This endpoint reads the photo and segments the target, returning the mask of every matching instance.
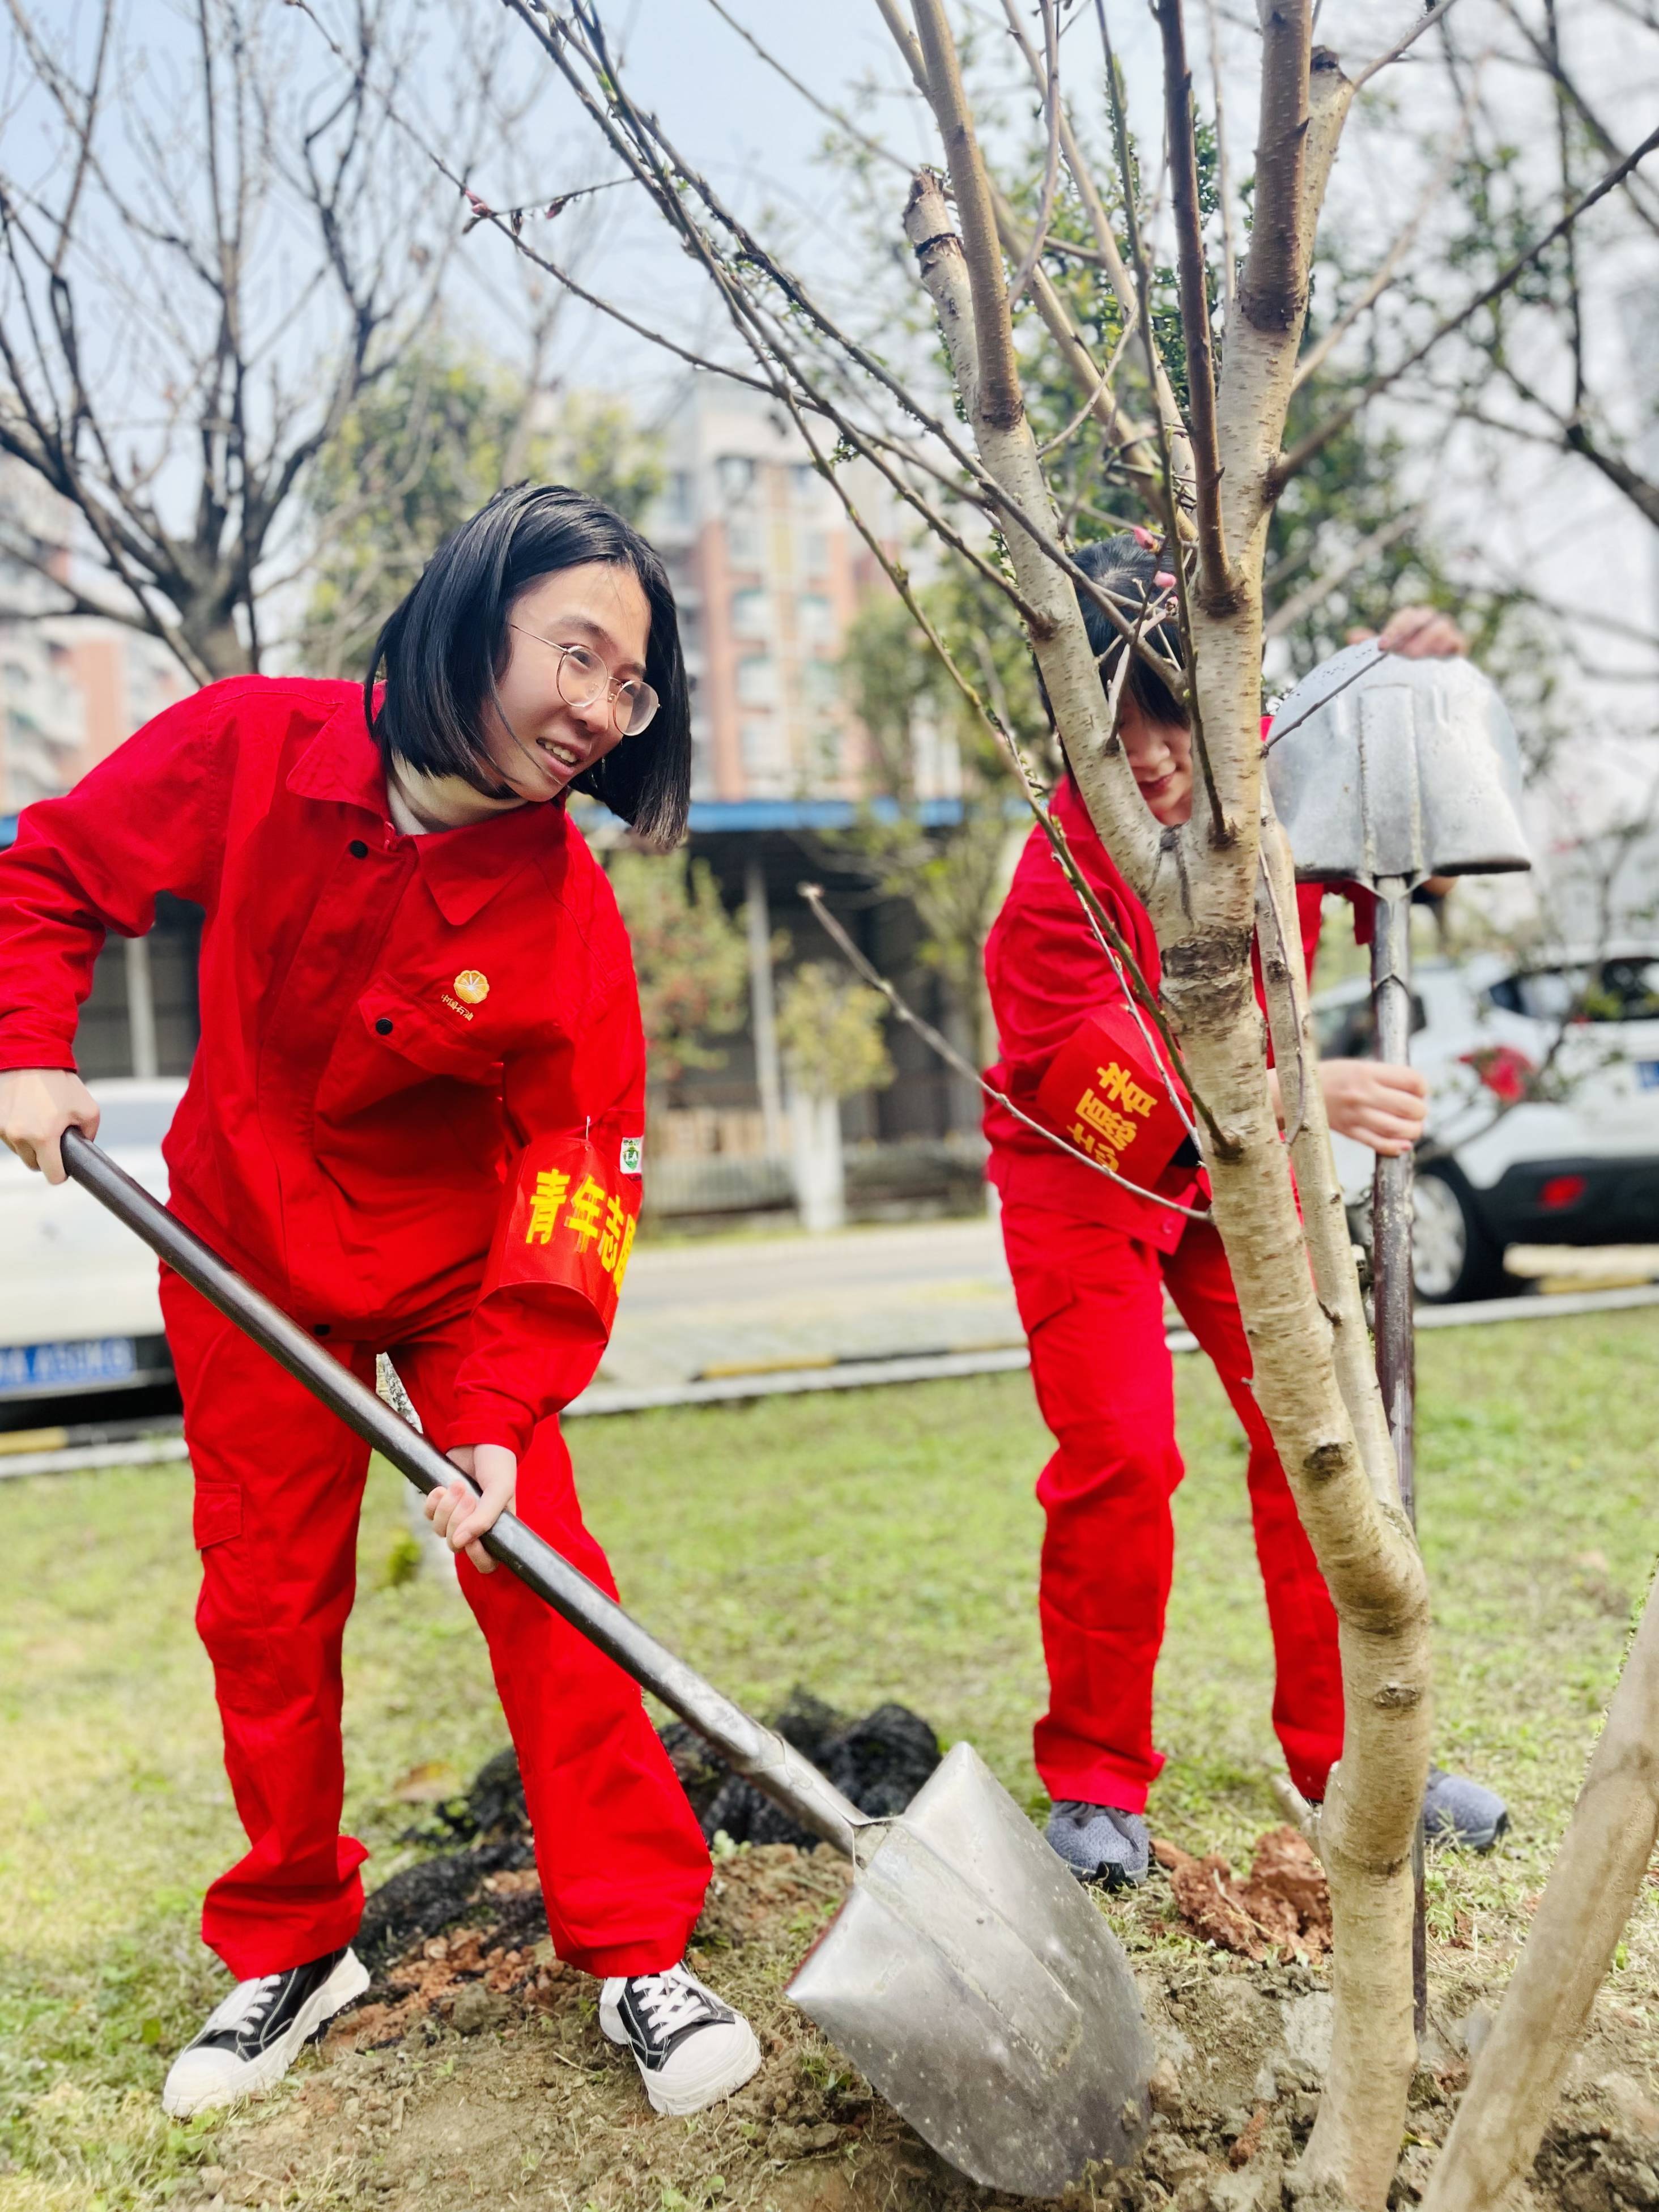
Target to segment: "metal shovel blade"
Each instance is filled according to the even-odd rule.
[[[1366,642],[1345,649],[1304,679],[1282,702],[1268,733],[1267,775],[1274,807],[1291,845],[1298,878],[1356,881],[1369,885],[1399,878],[1409,887],[1431,874],[1490,873],[1526,869],[1531,862],[1522,824],[1519,748],[1503,701],[1491,681],[1466,659],[1406,659]]]
[[[1148,2083],[1157,2057],[1124,1952],[1093,1903],[969,1744],[958,1742],[902,1815],[860,1825],[854,1841],[855,1885],[847,1903],[792,1981],[787,1993],[945,2160],[979,2184],[1028,2197],[1057,2197],[1094,2161],[1121,2166],[1135,2158],[1151,2122]]]

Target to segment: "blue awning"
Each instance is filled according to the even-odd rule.
[[[757,833],[804,830],[832,831],[853,828],[863,815],[887,823],[901,818],[898,803],[889,798],[878,798],[861,804],[847,799],[764,799],[738,800],[694,800],[690,808],[689,828],[693,834]],[[929,829],[955,826],[962,818],[962,801],[949,798],[922,800],[912,811],[912,817]],[[19,817],[13,814],[0,817],[0,850],[9,846],[15,839]]]
[[[888,797],[861,803],[843,799],[775,799],[734,800],[692,800],[688,824],[691,833],[713,833],[845,830],[854,826],[863,814],[887,823],[901,818],[899,804]],[[919,802],[911,817],[928,828],[952,826],[962,820],[962,802],[956,799],[937,799]]]

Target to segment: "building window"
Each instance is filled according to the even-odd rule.
[[[753,522],[743,520],[733,520],[727,526],[727,544],[729,558],[733,568],[757,568],[760,562],[760,532]]]
[[[770,596],[764,589],[747,588],[735,592],[732,605],[732,628],[737,636],[748,639],[766,638],[772,634]]]
[[[832,647],[836,643],[836,628],[833,607],[827,595],[817,592],[801,594],[798,603],[798,616],[800,635],[809,646],[822,648]]]
[[[745,775],[754,784],[777,783],[787,777],[788,764],[782,733],[767,721],[745,720],[739,724],[739,747]]]
[[[804,564],[805,574],[815,580],[828,576],[830,570],[830,540],[828,532],[820,529],[808,530],[804,535]]]
[[[765,655],[750,655],[740,660],[738,666],[737,691],[739,704],[751,708],[772,707],[776,702],[776,678],[774,663]]]
[[[755,463],[747,458],[732,455],[719,457],[715,464],[716,478],[722,495],[726,501],[734,502],[744,499],[752,488],[756,472]]]
[[[802,671],[802,686],[804,697],[809,708],[818,714],[830,714],[841,702],[840,673],[836,664],[829,659],[815,659],[805,662]]]

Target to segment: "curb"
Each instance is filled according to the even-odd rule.
[[[961,1350],[715,1377],[635,1391],[592,1386],[563,1411],[563,1419],[601,1418],[692,1406],[755,1402],[763,1399],[1012,1372],[1029,1366],[1025,1347],[996,1346],[980,1351]],[[1498,1299],[1418,1310],[1416,1328],[1429,1330],[1551,1319],[1659,1305],[1659,1284],[1603,1291]],[[64,1448],[7,1455],[0,1449],[0,1479],[118,1467],[175,1463],[187,1457],[182,1433],[149,1434],[130,1441],[75,1442]],[[1196,1340],[1185,1329],[1171,1329],[1165,1337],[1172,1355],[1196,1351]]]

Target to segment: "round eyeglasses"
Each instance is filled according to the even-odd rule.
[[[514,623],[508,627],[544,646],[558,655],[555,679],[562,700],[578,713],[591,709],[602,696],[609,696],[614,725],[623,737],[641,734],[653,721],[660,702],[653,688],[641,678],[614,679],[599,657],[586,646],[556,643]]]

